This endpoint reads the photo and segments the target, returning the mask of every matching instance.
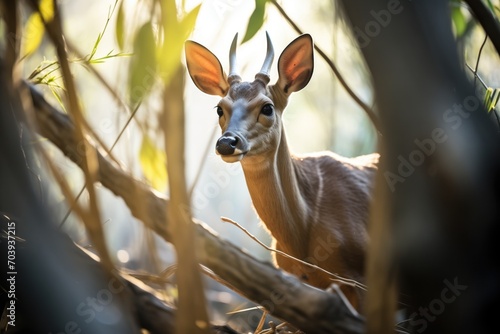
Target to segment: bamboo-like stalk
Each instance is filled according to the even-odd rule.
[[[88,210],[84,210],[81,218],[84,223],[93,245],[99,253],[104,266],[109,270],[114,268],[113,262],[108,252],[105,238],[102,227],[101,218],[94,186],[97,176],[98,163],[95,151],[91,149],[89,142],[85,139],[84,128],[85,121],[83,115],[78,99],[78,95],[70,68],[64,40],[64,35],[62,27],[60,11],[56,1],[53,1],[54,15],[50,21],[46,22],[42,14],[40,14],[49,37],[56,48],[57,57],[59,62],[65,87],[66,96],[69,107],[70,113],[74,121],[75,139],[82,145],[84,154],[80,157],[84,160],[81,166],[85,177],[85,183],[89,196],[89,206]],[[31,6],[37,11],[40,12],[36,1],[30,1]]]

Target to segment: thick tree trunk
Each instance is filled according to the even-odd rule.
[[[461,69],[451,28],[448,0],[395,1],[344,0],[344,7],[373,78],[383,137],[381,151],[380,171],[370,226],[372,243],[369,251],[367,317],[369,333],[389,333],[394,316],[398,277],[401,291],[411,295],[412,299],[407,315],[411,329],[418,332],[453,333],[485,332],[495,320],[488,309],[493,306],[500,295],[498,280],[499,266],[493,259],[499,250],[495,239],[499,231],[499,139],[482,105],[482,98],[474,96],[474,91]]]

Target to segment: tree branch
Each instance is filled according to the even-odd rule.
[[[489,10],[484,2],[480,0],[464,0],[469,6],[472,12],[481,25],[492,42],[499,56],[500,54],[500,25],[493,13]]]
[[[334,74],[337,78],[341,85],[352,99],[364,110],[379,134],[381,134],[380,124],[379,120],[377,116],[372,109],[357,96],[355,92],[351,89],[336,66],[333,62],[319,46],[315,42],[314,48],[332,70]],[[285,19],[293,28],[298,34],[303,34],[303,32],[298,26],[291,18],[286,12],[282,6],[275,0],[269,1],[277,8],[280,13]]]
[[[80,141],[82,145],[88,144],[84,139],[84,134],[83,125],[85,123],[81,108],[78,100],[78,96],[76,87],[70,67],[64,37],[60,9],[56,2],[53,2],[54,10],[53,18],[50,21],[46,22],[36,2],[30,1],[29,3],[34,10],[38,11],[47,33],[55,48],[65,88],[66,97],[69,105],[69,110],[74,120],[74,131],[76,138]],[[92,149],[83,146],[83,151],[81,168],[85,176],[85,183],[89,196],[89,206],[88,210],[81,210],[82,215],[81,217],[87,230],[89,236],[102,258],[102,264],[109,269],[113,269],[113,262],[107,250],[105,236],[102,230],[102,226],[100,218],[100,212],[95,193],[94,184],[96,161],[95,156],[91,155]]]
[[[201,222],[194,222],[196,240],[193,246],[197,248],[200,262],[211,269],[218,275],[233,286],[237,291],[247,298],[265,307],[272,314],[309,333],[362,333],[364,328],[364,319],[356,314],[352,314],[339,295],[323,291],[302,283],[296,278],[277,269],[269,263],[259,261],[228,242],[220,239],[217,235]],[[168,204],[168,200],[153,192],[150,188],[126,174],[123,170],[110,162],[98,152],[95,146],[89,145],[96,151],[99,163],[98,172],[99,181],[116,195],[122,197],[134,216],[168,242],[172,241],[170,227],[167,220],[165,208]],[[31,86],[26,84],[32,96],[34,108],[34,117],[37,121],[39,133],[46,137],[74,162],[80,166],[84,161],[78,150],[81,144],[76,141],[74,134],[74,127],[70,119],[46,102],[42,95]],[[137,201],[138,197],[144,201]]]

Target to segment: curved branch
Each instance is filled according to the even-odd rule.
[[[309,333],[362,333],[364,329],[364,321],[362,317],[351,312],[339,294],[326,292],[302,283],[295,277],[287,274],[268,263],[259,261],[230,243],[221,239],[202,222],[194,221],[195,236],[194,249],[199,255],[200,263],[208,267],[223,279],[228,282],[240,293],[247,298],[265,307],[272,314]],[[154,192],[140,181],[134,179],[121,169],[109,161],[90,144],[98,158],[98,179],[102,184],[116,195],[122,197],[133,215],[168,242],[172,242],[172,233],[165,209],[169,201]],[[49,139],[53,143],[69,158],[80,166],[84,163],[74,132],[74,127],[69,117],[53,107],[32,87],[26,84],[30,91],[34,107],[34,117],[37,121],[38,132]]]
[[[336,66],[333,62],[319,46],[315,42],[314,48],[318,53],[324,60],[332,70],[342,86],[351,97],[366,113],[377,130],[380,135],[381,133],[380,124],[379,120],[377,116],[372,109],[357,96],[355,92],[351,89]],[[299,35],[304,33],[290,17],[279,3],[275,0],[269,1],[274,5],[285,19],[294,29]]]
[[[463,0],[467,3],[475,17],[481,25],[492,42],[499,56],[500,56],[500,25],[493,13],[489,10],[484,2],[480,0]]]

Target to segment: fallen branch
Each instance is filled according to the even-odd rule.
[[[202,222],[195,221],[194,226],[196,237],[195,247],[201,264],[205,265],[230,284],[243,296],[263,306],[273,315],[284,320],[308,333],[361,333],[364,329],[364,320],[358,315],[351,312],[339,295],[323,291],[302,283],[297,278],[277,269],[269,263],[259,261],[228,242],[221,239]],[[37,131],[51,141],[69,158],[81,167],[84,161],[78,147],[92,147],[96,152],[99,164],[97,180],[116,195],[122,197],[133,215],[165,240],[171,242],[171,231],[167,220],[165,208],[168,203],[167,199],[156,193],[143,183],[134,179],[122,169],[106,159],[92,144],[78,143],[74,134],[74,127],[69,117],[51,106],[37,90],[28,84],[25,84],[31,93],[34,109],[33,115],[37,123]]]

